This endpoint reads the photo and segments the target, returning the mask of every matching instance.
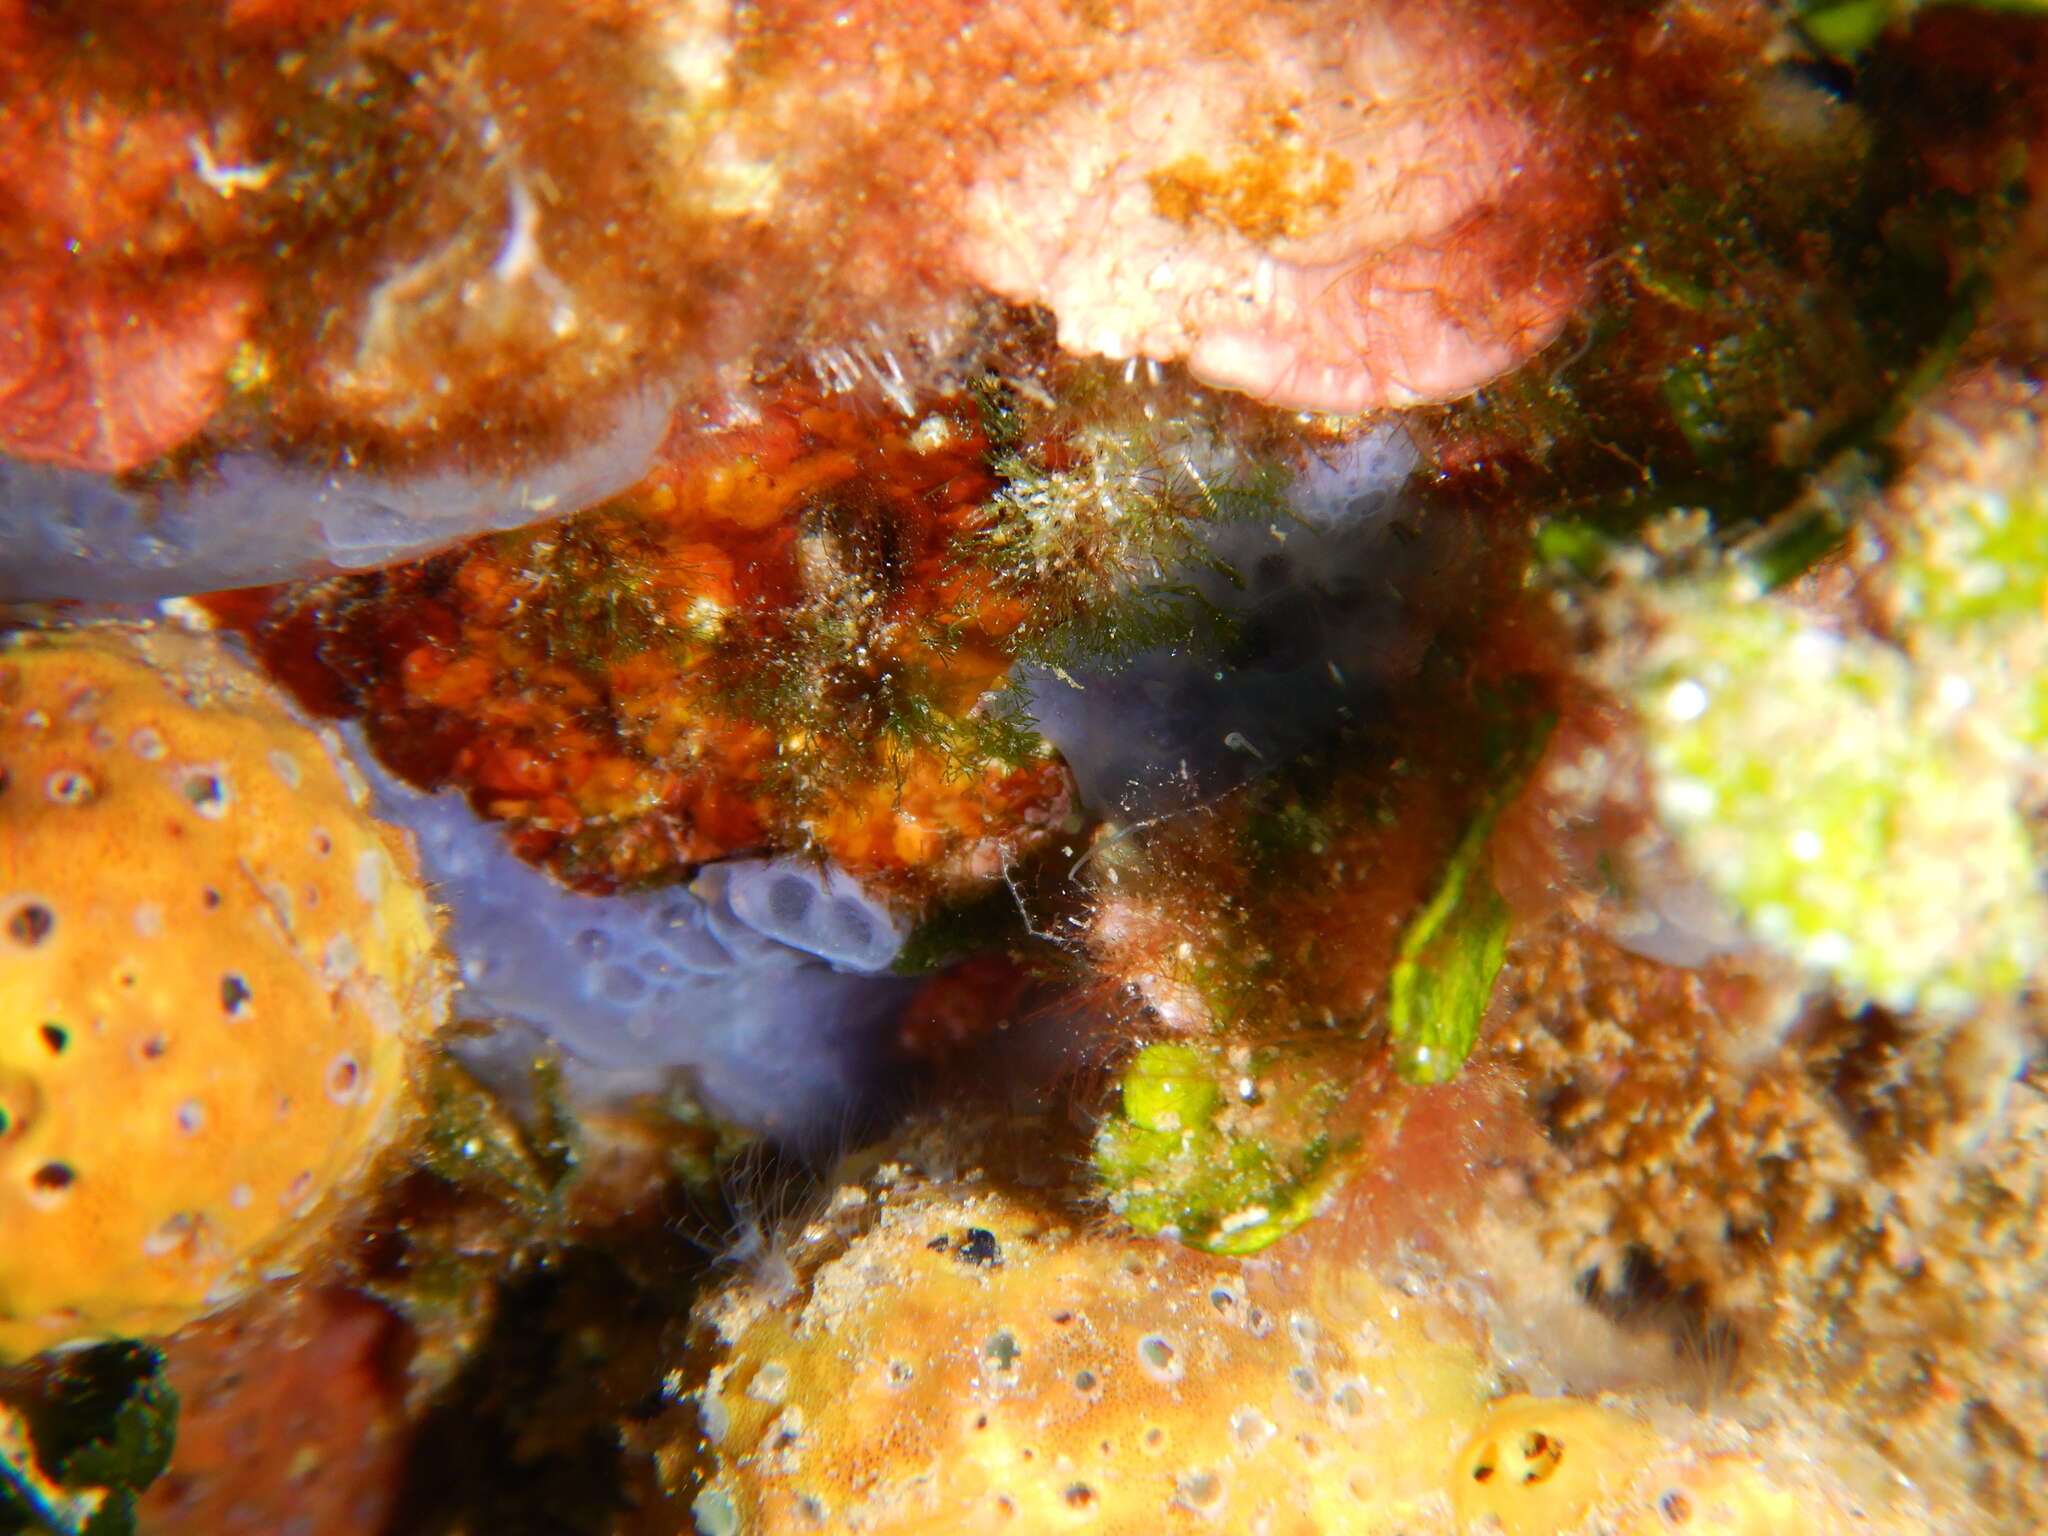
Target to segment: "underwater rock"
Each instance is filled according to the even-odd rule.
[[[567,513],[633,483],[661,438],[677,393],[676,347],[687,326],[654,258],[690,212],[668,200],[699,102],[663,50],[686,43],[690,25],[633,5],[492,8],[430,0],[378,10],[183,3],[95,7],[87,14],[10,10],[1,98],[0,397],[9,406],[0,462],[0,596],[137,600],[382,563],[474,533]]]
[[[320,1238],[380,1152],[410,1123],[412,1048],[441,1022],[447,994],[434,914],[404,844],[367,814],[331,751],[260,678],[211,639],[167,630],[100,629],[11,636],[0,655],[0,1101],[0,1352],[13,1355],[81,1337],[165,1332],[233,1298],[260,1276],[290,1267]]]
[[[1588,291],[1613,188],[1587,151],[1609,120],[1630,41],[1558,4],[1532,3],[1479,25],[1407,0],[1244,9],[1145,2],[1110,23],[1081,4],[1014,5],[957,28],[947,15],[863,5],[412,0],[365,8],[172,0],[162,5],[9,11],[0,102],[0,401],[0,530],[24,547],[2,590],[17,597],[127,599],[195,592],[401,558],[460,535],[577,510],[633,481],[651,422],[679,397],[716,421],[792,366],[874,387],[898,404],[957,370],[996,297],[1050,310],[1071,353],[1187,364],[1193,376],[1280,406],[1351,412],[1464,395],[1548,345]]]
[[[1855,546],[1840,570],[1774,595],[1738,562],[1712,562],[1595,602],[1607,632],[1594,671],[1635,706],[1653,803],[1685,866],[1739,918],[1752,939],[1886,1008],[1954,1015],[2011,992],[2048,964],[2048,912],[2030,820],[2048,737],[2040,679],[2048,653],[2042,484],[2048,444],[2038,419],[2039,383],[2000,371],[1971,370],[1921,405],[1889,439],[1902,469],[1889,486],[1857,486]]]
[[[707,1102],[722,1115],[791,1142],[832,1134],[879,1091],[895,1018],[917,984],[886,974],[903,937],[888,909],[871,901],[845,872],[797,858],[737,861],[708,867],[694,884],[598,898],[570,892],[508,851],[501,829],[479,819],[459,793],[423,794],[380,769],[364,756],[378,812],[417,837],[422,869],[449,911],[449,943],[461,973],[460,1010],[524,1022],[590,1065],[648,1076],[686,1068]],[[489,1054],[491,1043],[456,1041],[453,1050]]]
[[[1522,947],[1503,985],[1509,1005],[1491,1038],[1546,1132],[1549,1151],[1526,1162],[1527,1222],[1544,1263],[1637,1328],[1673,1333],[1690,1371],[1708,1374],[1720,1392],[1804,1395],[1867,1405],[1864,1433],[1945,1513],[1948,1529],[2024,1529],[2048,1508],[2038,1469],[2048,1429],[2033,1323],[2048,1276],[2035,1210],[2048,1194],[2048,1103],[2034,1083],[2041,1051],[2041,1022],[2003,1010],[1941,1031],[1820,1001],[1799,1009],[1782,986],[1724,963],[1696,973],[1663,967],[1584,936],[1550,936]]]
[[[716,432],[676,433],[645,482],[604,506],[531,534],[478,541],[442,557],[374,575],[214,600],[216,610],[250,630],[261,656],[319,712],[356,716],[384,762],[421,787],[461,786],[481,813],[506,821],[518,853],[593,892],[672,881],[705,861],[764,849],[826,856],[913,915],[936,902],[971,896],[1046,837],[1066,812],[1068,776],[1008,706],[1007,651],[1028,601],[1003,587],[974,539],[992,478],[971,399],[920,399],[911,413],[792,382],[747,419]]]
[[[1293,1536],[1471,1530],[1490,1519],[1519,1536],[1586,1530],[1776,1532],[1788,1520],[1824,1533],[1933,1531],[1919,1503],[1872,1458],[1789,1408],[1745,1422],[1694,1413],[1660,1397],[1536,1398],[1505,1390],[1482,1302],[1419,1271],[1384,1278],[1341,1252],[1296,1247],[1285,1262],[1252,1265],[1118,1232],[1062,1207],[1054,1193],[965,1162],[942,1122],[872,1152],[812,1220],[780,1234],[784,1265],[727,1283],[696,1309],[698,1427],[676,1431],[711,1463],[692,1510],[701,1536],[843,1528],[876,1531],[1086,1528],[1111,1533],[1195,1530]]]
[[[1874,1172],[1828,1089],[1837,1051],[1853,1049],[1853,1026],[1833,1012],[1805,1022],[1827,1038],[1812,1056],[1777,1039],[1798,1020],[1772,986],[1724,963],[1698,972],[1660,965],[1590,935],[1549,936],[1521,948],[1503,980],[1505,1011],[1490,1046],[1524,1083],[1560,1163],[1537,1163],[1535,1195],[1562,1267],[1619,1289],[1632,1251],[1652,1255],[1672,1288],[1703,1287],[1707,1304],[1734,1314],[1767,1310],[1775,1271],[1796,1253],[1829,1246],[1846,1227],[1883,1225],[1869,1198]],[[1892,1057],[1890,1046],[1874,1046],[1878,1061]]]
[[[1526,5],[1476,24],[1452,8],[1380,3],[1361,14],[1309,7],[1267,12],[1200,6],[1172,13],[1150,9],[1121,37],[1082,33],[1065,68],[1097,77],[1063,97],[1039,86],[1033,112],[986,156],[968,191],[962,261],[977,280],[1011,300],[1048,306],[1070,351],[1185,363],[1196,377],[1283,406],[1348,413],[1460,396],[1547,346],[1586,289],[1586,235],[1602,213],[1600,192],[1569,170],[1574,135],[1561,78],[1544,101],[1542,79],[1570,53],[1546,7]]]
[[[1708,885],[1738,910],[1753,937],[1853,991],[1897,1009],[1921,1004],[1947,1013],[2013,989],[2048,959],[2048,906],[2041,898],[2037,861],[2016,801],[2022,758],[2009,737],[1971,709],[1980,696],[1963,672],[1922,672],[1884,643],[1808,620],[1756,593],[1725,587],[1667,593],[1653,599],[1655,631],[1632,661],[1658,811]]]
[[[1468,700],[1443,693],[1422,704],[1422,716],[1390,707],[1368,731],[1335,737],[1328,746],[1193,811],[1099,834],[1087,861],[1094,903],[1086,935],[1091,957],[1106,977],[1133,990],[1173,1034],[1244,1044],[1285,1039],[1307,1029],[1375,1034],[1386,1022],[1390,988],[1406,935],[1459,857],[1461,841],[1491,812],[1490,800],[1517,777],[1512,760],[1496,756]],[[1506,745],[1540,736],[1542,720],[1531,702],[1494,716],[1490,734]],[[1428,718],[1433,735],[1417,740],[1402,728]]]
[[[220,1316],[182,1330],[165,1344],[166,1375],[179,1397],[178,1436],[170,1467],[138,1502],[141,1528],[158,1536],[267,1536],[287,1530],[305,1536],[338,1536],[383,1529],[396,1501],[408,1439],[404,1403],[408,1331],[397,1316],[368,1297],[335,1288],[286,1288],[267,1292]]]

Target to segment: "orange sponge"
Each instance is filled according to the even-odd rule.
[[[324,1218],[406,1120],[409,1047],[440,1019],[447,991],[433,914],[406,845],[362,809],[360,792],[322,740],[216,641],[175,631],[108,628],[20,635],[0,647],[0,1359],[89,1335],[165,1333],[230,1298],[267,1270],[289,1265],[327,1225]]]

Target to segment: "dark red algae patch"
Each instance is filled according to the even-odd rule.
[[[708,860],[761,847],[817,849],[853,873],[921,894],[983,880],[1053,820],[1066,795],[1064,773],[1019,732],[1005,735],[998,703],[1025,606],[972,547],[996,483],[972,398],[933,399],[915,416],[794,386],[764,403],[756,419],[720,431],[676,432],[654,473],[625,497],[543,530],[498,537],[388,572],[212,600],[216,614],[252,634],[267,664],[320,713],[361,716],[371,743],[397,772],[422,787],[460,786],[485,816],[507,822],[520,853],[593,890],[656,882]]]

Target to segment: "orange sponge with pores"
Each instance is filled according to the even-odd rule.
[[[407,1117],[410,1048],[440,1020],[448,991],[432,910],[406,844],[362,809],[360,785],[266,684],[211,638],[158,629],[107,628],[16,636],[0,647],[0,1360],[86,1336],[167,1333],[300,1257]]]

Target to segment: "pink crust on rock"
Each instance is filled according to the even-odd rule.
[[[1554,339],[1586,288],[1587,250],[1602,199],[1563,164],[1573,135],[1564,125],[1567,81],[1563,45],[1531,26],[1531,9],[1395,3],[1298,5],[1259,13],[1215,2],[1149,18],[1110,46],[1094,39],[1098,74],[993,127],[994,152],[980,160],[969,188],[958,257],[972,277],[1012,301],[1047,306],[1069,351],[1185,362],[1198,377],[1288,407],[1352,412],[1457,397],[1514,367]]]
[[[140,281],[22,279],[0,284],[0,451],[67,466],[112,473],[146,462],[188,438],[212,417],[224,395],[226,370],[256,305],[256,283],[242,272],[191,271],[153,285]]]
[[[214,131],[205,113],[178,101],[179,70],[160,61],[123,61],[132,72],[165,78],[133,100],[82,82],[67,48],[29,33],[21,0],[0,0],[0,454],[106,473],[125,472],[174,448],[205,425],[223,402],[228,368],[260,306],[261,284],[252,272],[217,260],[211,245],[233,226],[231,202],[195,176],[195,145],[207,141],[224,162],[244,158],[244,144]]]
[[[0,288],[0,452],[111,474],[151,461],[207,424],[225,392],[225,373],[256,304],[256,284],[239,272],[188,272],[159,285],[17,280]]]

